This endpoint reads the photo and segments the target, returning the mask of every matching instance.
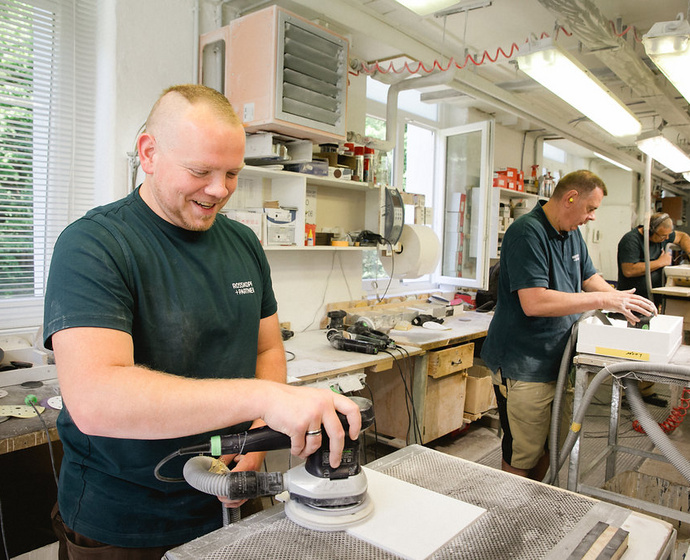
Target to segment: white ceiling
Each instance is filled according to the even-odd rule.
[[[690,152],[690,120],[688,104],[647,59],[639,39],[657,22],[674,20],[679,12],[687,16],[690,0],[493,0],[489,6],[444,17],[420,17],[393,0],[280,0],[273,2],[229,0],[236,10],[251,9],[270,3],[277,3],[348,36],[351,43],[351,58],[357,58],[371,66],[376,62],[406,56],[431,68],[435,60],[445,68],[451,58],[462,65],[468,52],[478,61],[485,52],[494,59],[499,49],[508,54],[531,38],[547,34],[572,53],[639,117],[644,131],[661,128],[667,137]],[[443,96],[453,98],[454,102],[475,105],[499,116],[507,111],[518,115],[520,127],[542,128],[629,164],[639,157],[632,138],[614,138],[583,118],[578,112],[532,81],[500,52],[495,63],[487,61],[477,67],[471,63],[454,72],[453,81]],[[670,182],[682,179],[666,170],[657,167],[654,174]],[[383,81],[396,81],[410,75],[390,73],[377,75]],[[629,26],[633,26],[621,39],[616,35]],[[393,63],[398,71],[402,64]]]

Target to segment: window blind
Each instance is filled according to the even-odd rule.
[[[89,0],[0,0],[0,330],[41,325],[44,293],[53,246],[61,230],[93,205],[94,170],[96,62],[95,57],[96,2]]]

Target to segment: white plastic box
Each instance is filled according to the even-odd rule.
[[[591,317],[580,323],[576,348],[578,352],[640,361],[668,363],[682,342],[683,317],[659,315],[651,319],[649,330],[628,327],[626,321],[610,319],[611,325],[605,325],[595,317]]]

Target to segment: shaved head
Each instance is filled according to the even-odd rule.
[[[169,136],[165,133],[174,127],[181,117],[185,115],[187,110],[196,105],[203,105],[211,110],[218,119],[232,125],[241,126],[241,121],[227,98],[216,90],[202,85],[192,84],[184,84],[170,87],[165,90],[154,105],[146,121],[145,131],[156,136]]]
[[[144,132],[139,136],[137,147],[142,169],[147,175],[140,188],[141,199],[158,215],[174,225],[192,231],[205,231],[212,226],[217,215],[237,188],[239,173],[244,165],[245,131],[229,101],[217,91],[200,85],[181,85],[167,89],[156,102],[149,115]]]

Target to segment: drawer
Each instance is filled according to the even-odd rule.
[[[428,375],[433,378],[438,378],[446,376],[459,371],[465,370],[473,365],[474,347],[474,343],[469,343],[462,345],[441,350],[429,352],[428,367]]]

